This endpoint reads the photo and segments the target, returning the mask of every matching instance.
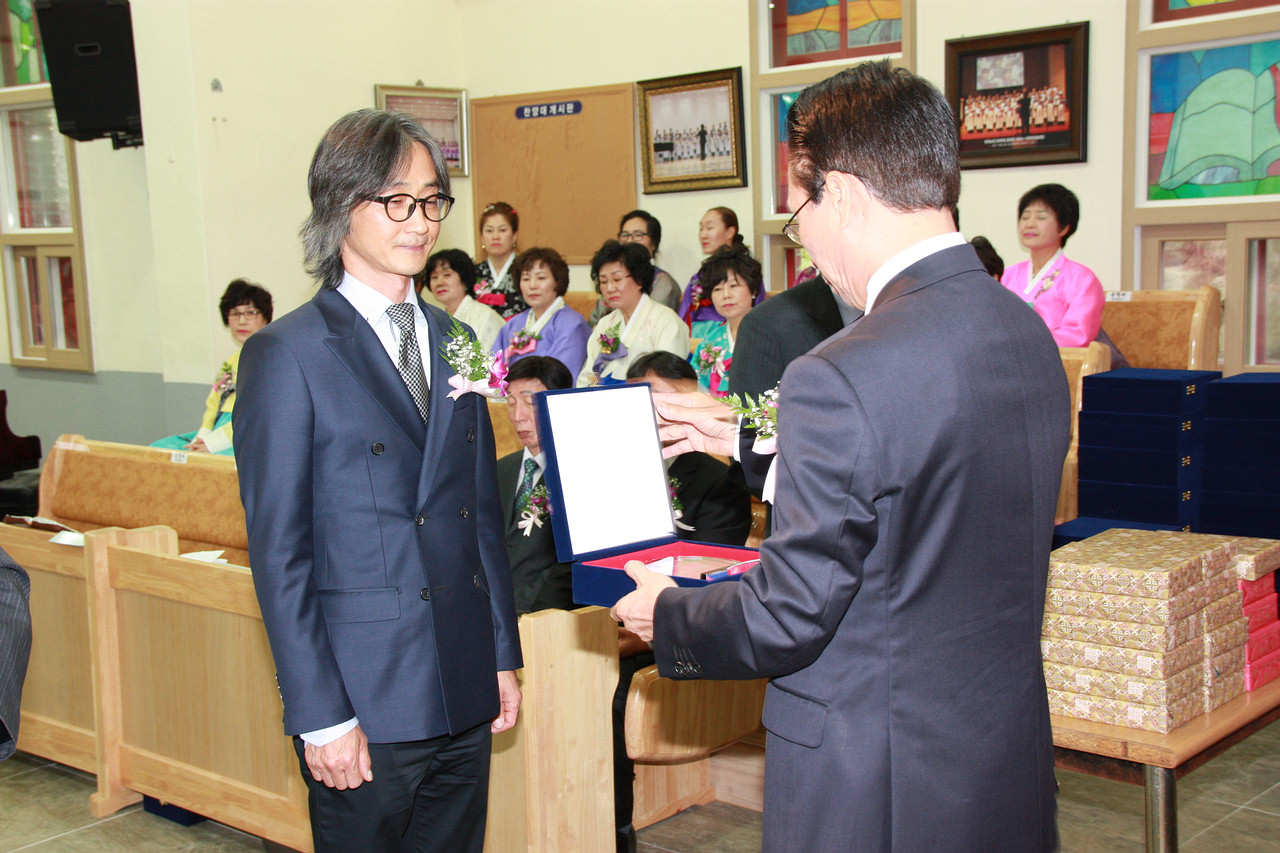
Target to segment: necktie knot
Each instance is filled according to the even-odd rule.
[[[390,318],[402,332],[412,332],[414,325],[413,306],[405,301],[401,303],[393,303],[388,307],[387,312]]]

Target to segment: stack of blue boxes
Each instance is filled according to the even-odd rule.
[[[1199,530],[1201,521],[1201,480],[1208,386],[1222,374],[1215,371],[1191,371],[1126,368],[1084,377],[1082,408],[1079,417],[1079,468],[1078,505],[1080,517],[1112,519],[1183,530]]]
[[[1205,424],[1201,530],[1206,532],[1275,539],[1280,539],[1280,373],[1247,373],[1210,383]]]

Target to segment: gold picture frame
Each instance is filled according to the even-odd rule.
[[[742,76],[740,67],[637,82],[639,92],[638,105],[643,175],[643,190],[646,194],[747,186],[747,176],[743,121]]]
[[[467,104],[465,89],[440,89],[412,86],[375,85],[375,99],[378,109],[405,113],[416,119],[441,145],[450,176],[465,177],[469,175]]]

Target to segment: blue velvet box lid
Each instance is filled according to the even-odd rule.
[[[1242,373],[1210,383],[1208,390],[1208,416],[1216,418],[1261,419],[1280,420],[1280,373],[1270,372],[1266,373]]]
[[[1280,474],[1280,420],[1229,419],[1207,418],[1199,422],[1203,436],[1204,464],[1225,467],[1249,467],[1267,471],[1273,476]]]
[[[1100,482],[1081,479],[1078,484],[1078,507],[1081,515],[1157,524],[1167,524],[1189,529],[1197,529],[1200,519],[1200,493],[1194,490]]]
[[[1165,452],[1107,448],[1080,445],[1078,449],[1079,477],[1087,480],[1125,484],[1158,486],[1182,489],[1197,489],[1200,485],[1199,452],[1180,456]]]
[[[648,384],[641,384],[546,391],[535,395],[541,445],[546,455],[545,481],[551,502],[550,518],[559,561],[572,562],[573,597],[577,603],[610,606],[636,587],[621,567],[632,556],[648,562],[664,556],[687,555],[725,556],[746,561],[758,553],[753,549],[680,541],[676,536],[666,472]],[[706,586],[705,580],[676,577],[678,586]]]
[[[1175,525],[1157,524],[1081,516],[1055,526],[1052,548],[1056,549],[1072,542],[1083,540],[1111,529],[1133,529],[1178,531],[1183,528]]]
[[[1167,370],[1132,368],[1124,368],[1084,376],[1082,406],[1084,411],[1163,415],[1193,414],[1203,411],[1207,403],[1206,388],[1222,374],[1216,371]]]
[[[1196,452],[1200,446],[1202,430],[1198,426],[1204,418],[1184,415],[1152,415],[1081,411],[1078,416],[1079,430],[1079,444],[1094,447],[1161,452],[1179,457]]]

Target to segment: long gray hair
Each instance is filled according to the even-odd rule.
[[[413,143],[423,144],[430,156],[436,172],[439,192],[449,194],[450,187],[447,166],[438,144],[415,119],[405,114],[363,108],[348,114],[331,125],[315,151],[309,172],[308,185],[313,209],[301,229],[306,270],[326,287],[336,288],[343,278],[342,245],[349,231],[351,214],[356,205],[379,193],[399,175],[410,161]]]

